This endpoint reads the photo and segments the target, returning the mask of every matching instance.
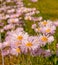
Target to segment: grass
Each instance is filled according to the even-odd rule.
[[[44,19],[52,19],[53,20],[58,19],[58,3],[57,5],[58,0],[38,0],[38,2],[36,3],[31,3],[30,0],[24,0],[25,5],[28,7],[35,7],[40,11],[40,15],[43,16]],[[29,3],[32,5],[28,6],[28,4]]]
[[[45,58],[41,56],[33,57],[29,55],[25,55],[21,54],[23,55],[19,55],[19,57],[11,56],[11,58],[8,56],[4,58],[5,60],[5,65],[58,65],[58,57],[54,54],[53,56]],[[38,0],[38,2],[37,3],[33,3],[29,1],[31,0],[23,0],[25,5],[25,6],[33,8],[32,7],[38,8],[36,9],[40,11],[40,14],[36,16],[42,16],[44,20],[45,19],[57,20],[58,18],[58,0]],[[31,26],[32,22],[28,21],[25,21],[26,26],[25,27],[25,32],[26,30],[29,34],[33,34],[34,36],[34,32],[35,31],[31,30]],[[55,48],[57,41],[58,43],[57,39],[54,43],[49,46],[50,49],[55,51],[56,50],[56,46]],[[58,40],[58,31],[57,29],[55,36],[54,34],[56,40],[57,38]],[[1,58],[0,56],[0,65],[2,65],[1,62],[2,64]],[[31,5],[28,5],[29,2]]]

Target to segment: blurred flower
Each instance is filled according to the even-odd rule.
[[[15,25],[9,24],[5,26],[4,27],[3,29],[5,30],[9,30],[14,28],[14,26]]]
[[[21,53],[20,48],[13,48],[11,49],[10,50],[10,54],[13,55],[19,56],[17,55]]]
[[[39,40],[41,43],[41,45],[46,45],[47,42],[48,44],[54,41],[54,37],[53,36],[49,36],[41,35],[39,36]]]
[[[58,21],[55,21],[54,24],[56,26],[58,26]]]
[[[8,23],[18,23],[19,21],[19,19],[17,18],[11,18],[13,19],[8,19]]]
[[[36,24],[33,24],[32,27],[32,29],[35,29],[36,28]]]
[[[30,0],[33,2],[37,2],[39,0]]]
[[[39,44],[40,46],[39,42],[38,37],[31,37],[33,36],[29,37],[28,39],[24,40],[23,41],[21,48],[23,53],[26,52],[32,52],[32,49],[34,51],[39,48]],[[26,51],[25,52],[25,50],[26,50]]]
[[[44,56],[44,57],[48,57],[51,56],[51,52],[49,48],[48,50],[46,50],[43,52]]]

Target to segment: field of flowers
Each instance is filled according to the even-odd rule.
[[[58,0],[0,0],[0,65],[58,65]]]

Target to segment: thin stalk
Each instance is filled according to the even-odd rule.
[[[2,65],[4,65],[4,57],[2,53],[2,52],[3,51],[1,47],[1,51],[2,59]],[[0,34],[0,44],[1,42],[1,32]]]

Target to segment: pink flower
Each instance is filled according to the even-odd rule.
[[[46,27],[42,27],[41,30],[42,33],[46,34],[50,33],[48,34],[54,34],[56,29],[56,27],[54,26],[49,26],[51,27],[47,26]]]
[[[18,13],[16,14],[9,15],[11,16],[8,18],[14,18],[19,17],[20,14]]]
[[[48,44],[53,42],[54,41],[54,37],[53,36],[49,36],[41,35],[39,37],[39,41],[41,44],[39,45],[44,45],[45,47],[46,43],[48,43]]]
[[[10,18],[12,19],[8,19],[8,23],[18,23],[19,21],[19,19],[17,18]]]
[[[58,26],[58,21],[54,22],[54,25],[57,26]]]
[[[30,0],[33,2],[37,2],[39,0]]]
[[[43,52],[44,56],[44,57],[48,57],[51,56],[51,52],[49,48],[48,50],[46,50]]]
[[[48,39],[48,43],[50,43],[54,41],[54,37],[52,36],[51,35]]]
[[[18,29],[17,29],[14,31],[8,32],[5,40],[9,42],[11,46],[11,47],[15,48],[20,46],[22,43],[23,38],[24,40],[28,38],[28,34],[24,32],[22,28]],[[9,41],[9,39],[10,39],[10,40]]]
[[[36,24],[33,24],[32,27],[32,29],[35,29],[36,28]]]
[[[10,54],[18,56],[18,54],[22,53],[21,52],[20,48],[11,48],[10,50]]]
[[[34,50],[33,51],[39,48],[40,44],[39,43],[38,37],[34,36],[35,37],[31,36],[25,40],[24,39],[21,47],[23,53],[27,52],[25,53],[29,52],[33,52],[30,50]]]
[[[7,10],[7,13],[11,13],[15,12],[15,9],[10,9],[12,10]]]
[[[2,53],[3,56],[9,55],[10,51],[9,53],[9,50],[5,50],[7,51],[3,50]]]
[[[5,30],[9,30],[14,28],[14,26],[15,25],[9,24],[5,26],[4,27],[3,29]]]
[[[11,45],[10,44],[8,41],[4,41],[6,42],[3,42],[2,47],[3,48]]]

